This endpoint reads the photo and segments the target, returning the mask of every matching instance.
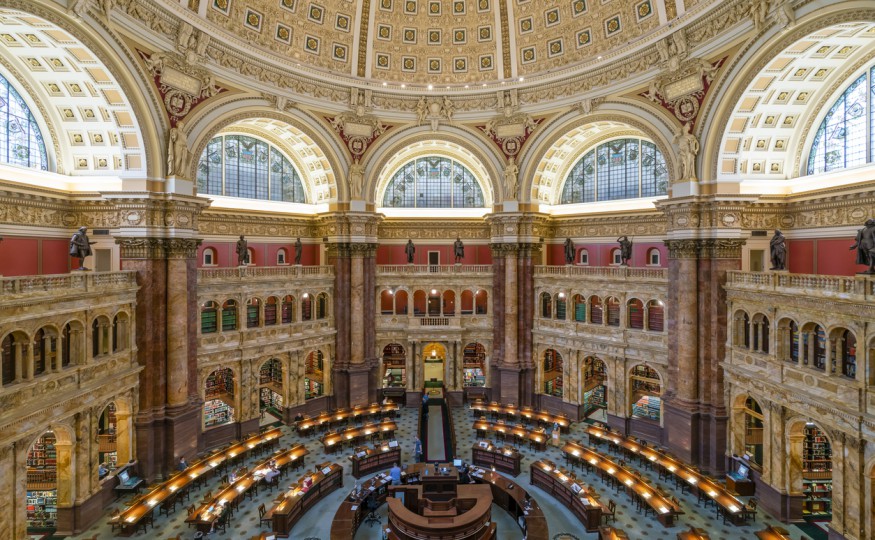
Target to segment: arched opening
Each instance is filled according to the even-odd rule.
[[[650,300],[647,305],[647,328],[649,331],[662,332],[664,331],[664,305],[662,301],[656,300]]]
[[[619,248],[615,248],[611,250],[610,255],[611,265],[618,266],[622,264],[622,253]]]
[[[237,300],[229,299],[222,305],[222,331],[225,332],[237,330]]]
[[[40,533],[51,532],[56,528],[57,520],[58,496],[58,442],[54,431],[47,431],[29,448],[26,460],[26,508],[27,528],[29,533]]]
[[[10,333],[3,338],[0,348],[0,355],[2,355],[2,384],[5,386],[18,381],[24,376],[21,362],[22,356],[22,336]]]
[[[589,263],[589,254],[587,249],[581,249],[579,252],[579,260],[580,264],[585,266],[590,264]]]
[[[559,397],[563,397],[564,386],[563,375],[563,360],[560,354],[553,349],[547,349],[544,353],[542,362],[544,394]]]
[[[607,393],[607,371],[606,364],[601,359],[594,357],[588,357],[584,359],[583,368],[583,395],[584,415],[588,417],[599,409],[605,409],[607,405],[606,397]]]
[[[264,307],[264,326],[272,326],[277,324],[277,307],[279,302],[277,297],[273,296],[267,297]]]
[[[460,295],[461,306],[461,315],[472,315],[474,312],[474,293],[469,290],[463,290]]]
[[[233,371],[229,368],[220,368],[209,374],[205,381],[204,386],[203,424],[205,429],[234,422],[235,408],[235,388]]]
[[[211,247],[208,247],[203,250],[202,255],[202,265],[206,267],[212,266],[216,266],[218,264],[217,253],[215,249]]]
[[[743,409],[744,419],[744,451],[746,456],[751,463],[761,467],[763,463],[764,416],[761,408],[757,401],[748,396],[745,400]]]
[[[284,248],[279,248],[276,255],[276,264],[279,266],[288,264],[287,254],[287,250]]]
[[[555,312],[557,320],[565,320],[567,307],[566,296],[564,292],[559,292],[555,297],[556,312]]]
[[[295,322],[295,297],[290,295],[286,295],[283,299],[281,307],[281,320],[282,324],[289,324]]]
[[[482,387],[486,386],[486,357],[485,348],[481,343],[468,343],[463,350],[463,386],[468,387]]]
[[[431,289],[428,296],[427,311],[429,317],[441,317],[441,296],[440,292],[436,289]]]
[[[380,309],[381,315],[392,315],[394,311],[394,294],[392,290],[385,290],[380,293]]]
[[[809,365],[819,370],[826,371],[826,343],[827,341],[825,331],[820,325],[813,323],[807,323],[801,328],[802,342],[802,359],[804,365]]]
[[[658,248],[652,248],[647,251],[647,266],[661,266],[661,254]]]
[[[110,402],[103,410],[98,420],[97,430],[98,460],[101,466],[97,468],[98,479],[101,479],[118,467],[118,450],[117,445],[118,423],[116,412],[116,406],[114,402]]]
[[[601,299],[597,296],[592,296],[589,300],[591,323],[596,324],[603,324],[603,308]]]
[[[832,331],[831,341],[833,362],[833,371],[838,367],[842,375],[852,379],[856,379],[857,369],[856,353],[857,343],[855,335],[850,330],[843,328],[839,328]]]
[[[108,317],[102,316],[92,320],[92,357],[95,358],[108,354],[111,349],[110,323]]]
[[[309,353],[305,362],[305,376],[304,380],[305,400],[309,400],[325,395],[325,380],[324,357],[321,350],[316,350]]]
[[[407,380],[407,372],[406,365],[407,357],[405,348],[400,344],[394,343],[384,346],[382,355],[383,361],[383,374],[382,379],[384,388],[406,388]]]
[[[308,293],[303,293],[301,301],[301,321],[304,322],[312,320],[313,315],[312,310],[312,296]]]
[[[218,329],[218,304],[213,301],[206,301],[201,307],[201,333],[204,334],[215,333]]]
[[[255,328],[259,327],[260,321],[260,315],[261,301],[257,298],[251,298],[247,300],[246,311],[246,328]]]
[[[32,376],[37,377],[46,374],[48,370],[54,354],[54,341],[49,335],[45,328],[41,328],[35,333],[32,341],[33,357]]]
[[[551,319],[553,314],[552,307],[552,297],[550,293],[545,292],[541,294],[541,298],[540,302],[541,308],[541,317],[547,319]]]
[[[488,314],[488,292],[483,289],[478,289],[475,295],[475,313],[478,315],[484,315]]]
[[[316,305],[316,319],[319,320],[325,319],[328,315],[328,296],[325,292],[317,294]]]
[[[262,364],[259,371],[259,406],[263,419],[265,414],[271,415],[276,421],[280,421],[283,417],[283,406],[284,382],[282,370],[282,365],[279,359],[272,358]]]
[[[257,264],[256,256],[256,252],[253,248],[249,247],[251,248],[247,248],[247,260],[246,265],[252,266],[256,266]]]
[[[748,314],[742,310],[738,310],[735,314],[733,319],[734,323],[734,337],[733,344],[737,347],[749,348],[750,326],[750,319]]]
[[[799,363],[800,344],[801,338],[797,323],[790,319],[785,319],[778,320],[776,342],[777,350],[776,352],[779,360],[796,363]]]
[[[413,304],[414,310],[414,316],[419,317],[425,316],[426,312],[426,295],[424,290],[418,290],[414,292]]]
[[[423,371],[423,375],[426,388],[433,387],[441,387],[444,381],[444,372],[446,357],[446,347],[442,344],[433,342],[424,346],[422,350]]]
[[[788,431],[790,442],[790,489],[792,494],[801,494],[802,516],[807,519],[828,521],[831,517],[832,481],[832,456],[831,443],[825,433],[812,422],[796,421]]]
[[[661,378],[656,370],[644,364],[640,364],[633,367],[630,372],[630,400],[632,417],[658,422],[661,420],[662,396]]]
[[[435,155],[420,157],[403,164],[395,170],[382,192],[382,208],[484,208],[488,206],[488,202],[484,195],[482,187],[475,176],[466,165],[448,157]]]
[[[446,290],[443,294],[443,303],[442,308],[444,316],[455,316],[456,311],[456,307],[455,292],[451,290]]]
[[[395,292],[394,298],[395,314],[398,315],[408,315],[408,302],[409,296],[407,290],[399,290]]]
[[[572,298],[573,320],[576,322],[586,322],[586,314],[587,310],[586,305],[586,300],[583,296],[579,294],[575,294]]]
[[[609,297],[604,301],[607,309],[607,326],[620,327],[620,301],[615,297]]]
[[[644,306],[642,301],[638,299],[632,299],[627,302],[627,324],[628,328],[636,330],[643,330],[644,326]]]
[[[129,330],[130,326],[128,313],[120,312],[114,316],[112,327],[112,334],[113,352],[125,350],[129,349]]]
[[[758,313],[753,317],[750,329],[750,339],[752,351],[768,354],[770,349],[770,321],[764,314]]]

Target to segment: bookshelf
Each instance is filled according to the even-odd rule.
[[[644,418],[652,420],[659,421],[660,415],[661,400],[659,397],[651,396],[642,396],[639,400],[634,403],[632,407],[632,413],[633,417]]]
[[[268,385],[273,384],[280,388],[282,387],[282,366],[278,359],[272,359],[262,365],[259,375],[259,383],[263,385]]]
[[[648,305],[648,330],[661,332],[664,331],[664,307],[653,302]]]
[[[236,302],[229,300],[222,309],[222,331],[232,331],[237,329],[237,313]]]
[[[821,370],[825,369],[826,363],[826,337],[824,329],[818,325],[815,333],[814,344],[814,366]]]
[[[307,400],[324,395],[323,373],[324,365],[322,352],[317,350],[312,352],[307,356],[305,370],[304,388],[305,392],[305,400]]]
[[[383,387],[406,387],[406,354],[404,348],[399,344],[390,344],[383,348]]]
[[[543,362],[544,370],[544,393],[550,395],[561,397],[563,396],[562,360],[561,355],[553,349],[546,349]]]
[[[824,433],[814,425],[806,425],[803,431],[802,472],[803,482],[803,516],[821,518],[831,515],[832,477],[832,454],[830,442]]]
[[[603,309],[600,301],[596,298],[592,299],[591,311],[591,322],[594,324],[603,324]]]
[[[566,316],[566,299],[561,297],[556,300],[556,319],[561,320],[565,320]]]
[[[588,416],[597,409],[606,407],[606,391],[605,386],[600,384],[591,390],[584,392],[584,397],[583,401],[584,407],[584,416]]]
[[[301,305],[302,316],[301,319],[303,321],[307,321],[312,320],[312,299],[309,295],[308,297],[302,298]]]
[[[577,322],[586,322],[586,305],[585,300],[581,299],[575,301],[574,306],[574,320]]]
[[[463,386],[470,387],[482,387],[486,386],[485,375],[485,349],[480,343],[468,343],[463,350]]]
[[[607,313],[608,319],[607,324],[610,326],[620,326],[620,306],[619,301],[615,298],[611,298],[606,302],[607,306]]]
[[[798,362],[799,358],[800,334],[797,325],[793,322],[791,322],[788,331],[790,334],[790,343],[789,360],[794,362]]]
[[[117,428],[116,409],[114,403],[110,403],[106,408],[99,418],[98,429],[98,461],[106,464],[109,470],[115,470],[117,467],[117,455],[116,438]]]
[[[312,398],[320,397],[323,393],[323,384],[315,380],[305,377],[304,382],[305,400],[314,399]]]
[[[644,319],[643,306],[638,302],[633,302],[628,305],[629,328],[634,329],[644,329]]]
[[[283,400],[282,396],[267,386],[260,389],[260,397],[261,409],[273,409],[277,411],[281,411],[283,406]]]
[[[201,310],[201,332],[204,334],[209,333],[213,333],[217,331],[217,310],[213,307],[208,307]]]
[[[56,438],[53,432],[47,432],[31,447],[26,459],[27,472],[26,513],[28,528],[33,529],[52,529],[56,526],[57,514],[57,463]]]
[[[204,402],[204,425],[206,428],[229,423],[233,421],[233,415],[234,411],[232,407],[220,399],[211,399]]]
[[[463,386],[468,387],[486,387],[485,379],[485,375],[483,370],[479,368],[467,368],[463,368]]]

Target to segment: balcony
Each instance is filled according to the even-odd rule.
[[[263,267],[245,266],[226,268],[202,268],[198,270],[198,282],[206,284],[215,283],[244,281],[272,281],[302,278],[311,278],[315,277],[324,278],[333,277],[333,266],[302,266],[296,265],[294,266],[267,266]]]
[[[75,296],[87,293],[103,293],[136,289],[136,271],[121,271],[117,272],[79,272],[67,274],[0,278],[0,304],[7,301],[26,298],[30,299],[39,298],[56,299],[60,297]]]
[[[604,267],[567,265],[561,266],[549,265],[537,265],[534,272],[535,277],[589,277],[602,279],[623,280],[640,280],[667,281],[667,268],[646,268],[622,266],[610,266]]]
[[[409,264],[407,265],[377,265],[376,270],[378,276],[452,276],[459,275],[488,277],[492,275],[493,270],[491,265],[417,265]]]
[[[799,295],[845,299],[853,301],[870,302],[875,298],[875,276],[839,276],[796,274],[768,272],[753,272],[731,271],[727,273],[726,288],[748,291],[781,293],[795,296]]]

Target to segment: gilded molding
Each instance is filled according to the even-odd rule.
[[[743,239],[677,239],[675,240],[665,240],[664,243],[668,247],[670,259],[741,259],[741,249],[747,240]]]
[[[152,260],[163,259],[166,257],[165,247],[163,238],[116,238],[115,243],[120,246],[120,255],[121,259],[148,259]]]
[[[169,238],[164,241],[167,259],[196,259],[198,247],[202,241],[201,239],[187,238]]]

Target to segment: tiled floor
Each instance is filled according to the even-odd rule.
[[[726,526],[717,521],[714,509],[697,507],[695,495],[682,494],[671,484],[659,481],[656,472],[643,471],[653,482],[679,498],[685,513],[674,528],[664,528],[651,517],[645,517],[636,511],[629,498],[622,493],[616,494],[595,475],[583,473],[589,483],[607,498],[613,498],[617,504],[617,526],[624,529],[633,540],[675,539],[677,533],[693,525],[708,530],[713,540],[754,539],[754,531],[763,529],[766,523],[779,524],[776,520],[760,512],[755,523],[745,527]],[[343,488],[332,493],[311,509],[293,529],[290,538],[297,540],[328,540],[332,519],[340,503],[354,485],[347,459],[338,455],[325,455],[318,439],[300,439],[290,428],[284,427],[283,448],[300,441],[305,443],[311,453],[306,457],[307,470],[313,470],[314,465],[326,461],[335,461],[342,464],[346,471]],[[550,496],[529,483],[530,464],[543,456],[563,466],[565,462],[559,448],[550,447],[546,452],[537,454],[529,450],[523,450],[522,474],[514,481],[524,487],[539,503],[547,518],[552,540],[597,539],[596,533],[585,533],[579,521],[569,513]],[[226,534],[213,534],[214,539],[247,539],[265,529],[259,529],[257,508],[262,502],[269,508],[276,493],[270,494],[263,490],[258,496],[242,503]],[[154,531],[134,537],[162,540],[175,538],[179,534],[184,539],[194,539],[194,530],[186,527],[184,511],[180,508],[173,517],[156,516]],[[458,454],[469,461],[476,433],[471,428],[472,418],[469,409],[453,408]],[[412,458],[413,435],[416,427],[416,415],[414,409],[403,409],[397,421],[398,426],[397,437],[402,449],[402,461],[409,463]],[[522,538],[521,532],[512,519],[499,508],[494,506],[493,515],[498,527],[500,540],[518,540]],[[114,538],[104,516],[91,529],[73,538],[84,540]],[[354,540],[381,539],[380,528],[364,525],[359,531]],[[582,439],[580,425],[575,425],[567,438]],[[216,487],[209,485],[192,494],[192,500],[199,500],[207,489]],[[793,540],[800,540],[804,536],[794,527],[789,527]],[[386,505],[377,512],[384,524],[386,517]],[[112,509],[123,505],[122,501],[105,509],[107,517]],[[288,483],[300,473],[292,473],[283,480]],[[249,460],[246,465],[251,466],[263,458]]]

